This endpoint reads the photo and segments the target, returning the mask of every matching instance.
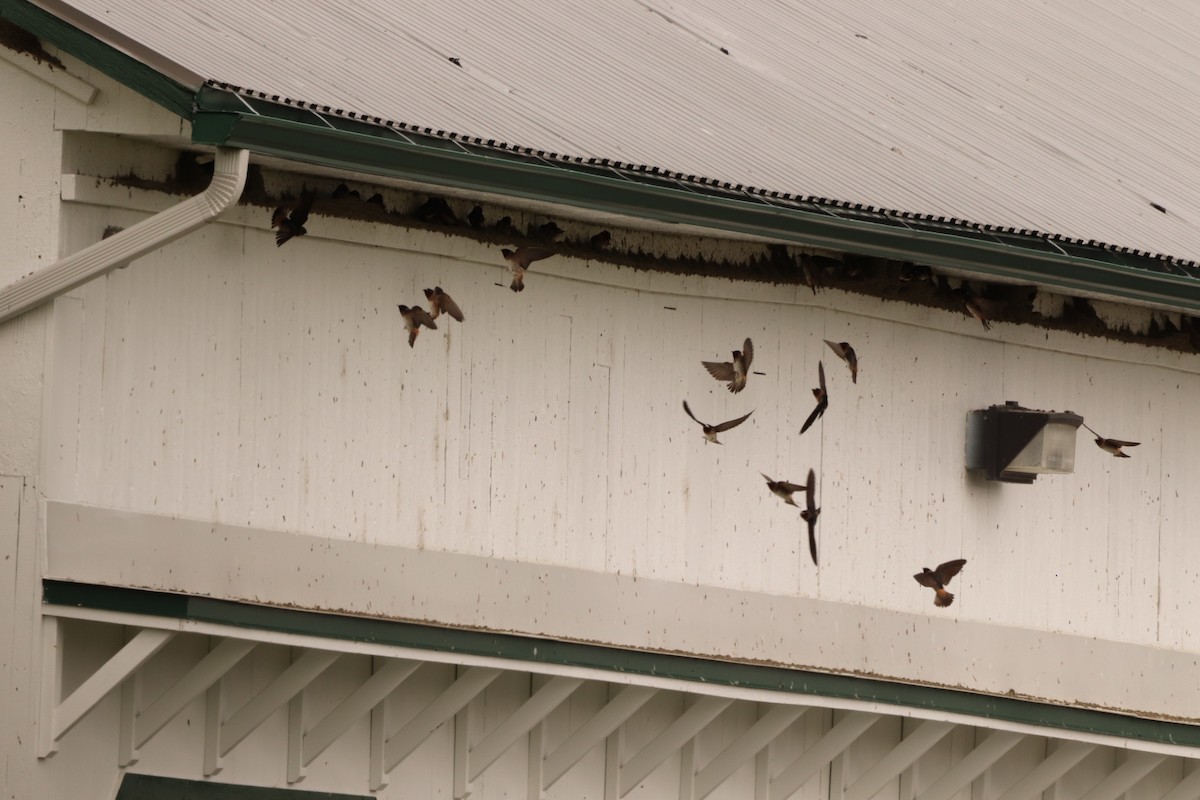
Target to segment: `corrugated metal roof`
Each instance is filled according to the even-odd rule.
[[[1114,0],[1067,7],[1029,0],[968,6],[949,0],[832,4],[801,0],[746,6],[717,0],[535,3],[427,3],[399,5],[382,0],[331,3],[174,0],[165,4],[70,0],[67,4],[161,54],[165,59],[215,81],[419,125],[578,156],[612,158],[761,187],[1008,226],[1039,229],[1185,257],[1200,257],[1200,159],[1190,146],[1200,120],[1200,51],[1194,45],[1200,8],[1182,0],[1137,7]]]

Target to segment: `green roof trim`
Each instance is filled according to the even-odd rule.
[[[1007,722],[1200,748],[1200,726],[1139,718],[1115,713],[873,679],[552,640],[250,604],[154,591],[47,580],[43,581],[43,601],[48,604],[79,607],[238,626],[243,628],[508,659],[520,670],[519,662],[577,666],[625,673],[821,697],[859,700],[909,708],[925,708]]]
[[[738,189],[697,182],[694,190],[662,174],[620,170],[473,144],[469,140],[348,118],[300,106],[248,100],[240,112],[225,91],[207,87],[200,92],[192,129],[195,143],[240,148],[302,162],[478,192],[486,192],[669,223],[697,225],[709,229],[972,272],[1019,282],[1053,287],[1065,293],[1095,293],[1200,314],[1200,267],[1141,253],[1020,232],[994,231],[953,221],[926,220],[849,207],[753,195]]]
[[[196,92],[163,75],[151,67],[120,51],[63,20],[25,0],[0,0],[0,16],[77,58],[170,111],[186,119],[192,119]]]
[[[123,776],[115,800],[367,800],[371,796],[312,791],[304,791],[293,788],[264,787],[228,784],[210,780],[192,780],[128,773]]]

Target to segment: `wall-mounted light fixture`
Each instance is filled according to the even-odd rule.
[[[1038,474],[1068,474],[1073,472],[1076,436],[1076,431],[1083,421],[1082,417],[1072,412],[1050,412],[1027,409],[1013,401],[969,412],[966,442],[966,469],[983,470],[988,480],[1016,483],[1032,483]]]

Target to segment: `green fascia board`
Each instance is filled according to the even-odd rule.
[[[908,708],[924,708],[1006,722],[1200,748],[1200,726],[1134,717],[1117,713],[854,676],[822,673],[758,664],[725,661],[479,631],[438,627],[397,621],[266,606],[162,592],[52,580],[43,581],[44,603],[237,626],[248,629],[514,660],[517,671],[521,662],[584,667],[609,671],[810,696],[857,700]]]
[[[115,800],[369,800],[370,796],[299,790],[291,787],[283,788],[239,785],[223,783],[209,779],[193,780],[127,773],[122,778]]]
[[[183,118],[191,119],[195,106],[195,91],[172,80],[146,65],[25,0],[0,0],[0,16],[66,52]]]
[[[1067,293],[1093,293],[1200,314],[1200,280],[1030,247],[1023,247],[966,236],[922,230],[781,207],[768,203],[702,194],[528,159],[505,158],[409,141],[381,127],[379,135],[343,130],[313,123],[225,111],[208,112],[202,107],[193,119],[193,140],[198,143],[241,148],[296,161],[472,191],[486,192],[669,223],[694,225],[718,231],[759,236],[774,240],[967,271],[1023,283],[1045,285]]]

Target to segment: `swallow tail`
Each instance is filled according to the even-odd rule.
[[[808,534],[808,539],[810,554],[814,565],[819,567],[817,545],[815,535],[815,531],[810,527]]]
[[[411,349],[413,347],[419,333],[419,326],[415,326],[409,331],[408,343]]]
[[[948,607],[953,603],[954,595],[943,588],[935,589],[936,594],[934,604],[939,607]]]

